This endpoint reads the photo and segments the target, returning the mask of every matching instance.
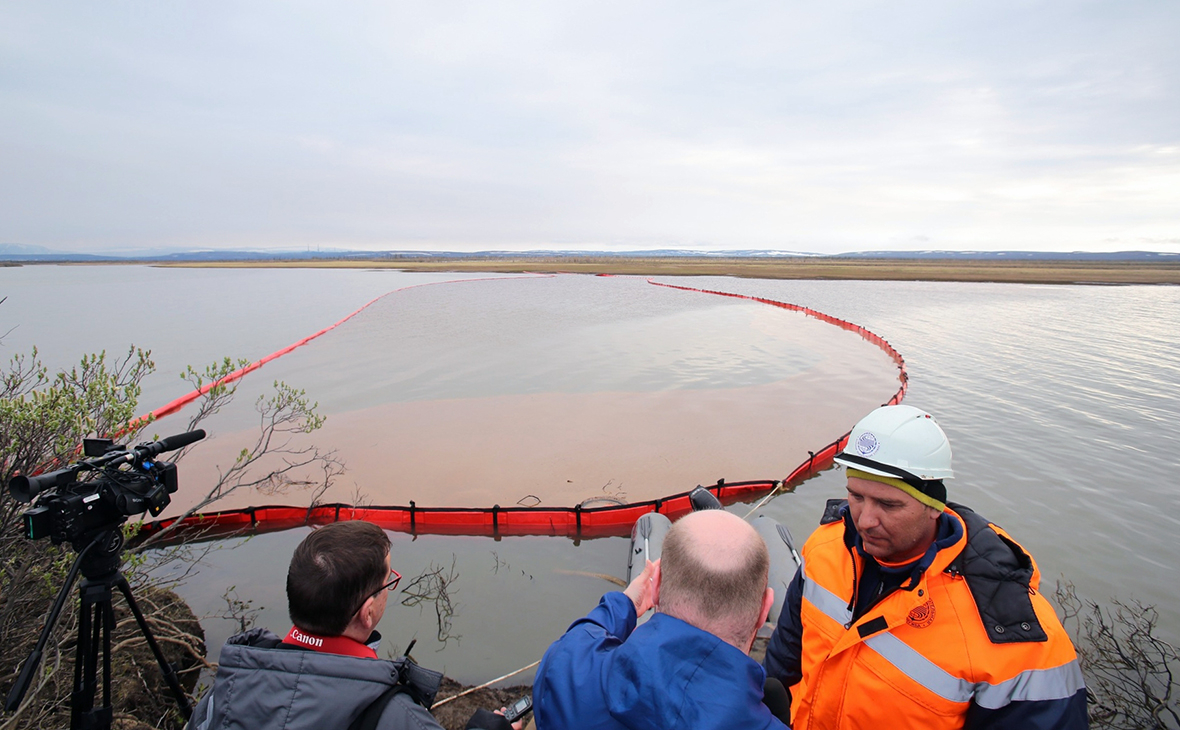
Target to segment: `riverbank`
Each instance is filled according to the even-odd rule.
[[[156,266],[190,268],[256,268],[363,269],[384,268],[421,272],[560,273],[678,276],[728,276],[763,279],[884,280],[909,281],[990,282],[1044,284],[1180,284],[1180,262],[1036,260],[1006,261],[947,259],[909,259],[694,257],[643,258],[567,256],[548,257],[431,259],[413,258],[168,262],[145,262]]]

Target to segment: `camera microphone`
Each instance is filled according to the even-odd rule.
[[[136,446],[133,450],[137,458],[142,459],[182,448],[205,438],[206,433],[202,428],[192,431],[163,438],[157,441],[143,444]]]

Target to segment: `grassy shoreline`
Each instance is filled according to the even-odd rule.
[[[419,258],[167,262],[139,262],[158,266],[188,268],[385,268],[412,271],[504,273],[568,273],[673,276],[731,276],[745,278],[778,279],[906,280],[915,281],[988,282],[1043,284],[1180,284],[1180,262],[1161,263],[1057,260],[1011,261],[937,259],[833,259],[829,258],[769,259],[698,257],[636,258],[571,256],[558,257],[425,259]]]

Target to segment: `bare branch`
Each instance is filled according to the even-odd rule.
[[[432,564],[422,573],[409,582],[400,592],[406,596],[401,602],[404,606],[420,606],[424,603],[432,603],[435,609],[438,628],[437,636],[444,648],[450,639],[460,641],[461,635],[452,634],[452,623],[456,610],[452,600],[452,595],[455,591],[454,584],[458,577],[456,569],[456,559],[453,554],[450,569]]]
[[[1128,603],[1112,599],[1113,609],[1079,599],[1072,583],[1059,580],[1055,596],[1063,612],[1063,622],[1074,637],[1080,664],[1093,700],[1089,708],[1091,726],[1097,728],[1175,730],[1180,727],[1180,708],[1176,696],[1176,673],[1180,668],[1180,654],[1176,647],[1156,635],[1158,613],[1155,608],[1133,600]]]

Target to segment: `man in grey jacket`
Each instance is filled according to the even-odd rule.
[[[351,521],[331,524],[313,531],[294,551],[287,577],[287,592],[292,628],[284,639],[264,629],[254,629],[230,638],[222,649],[214,687],[199,703],[188,726],[193,730],[263,729],[322,730],[368,727],[383,730],[442,730],[428,710],[438,689],[442,674],[421,668],[408,659],[379,660],[375,650],[381,636],[374,630],[385,611],[389,592],[395,589],[401,576],[390,568],[390,542],[382,529],[368,522]],[[511,727],[503,717],[480,710],[467,727],[506,730]]]

